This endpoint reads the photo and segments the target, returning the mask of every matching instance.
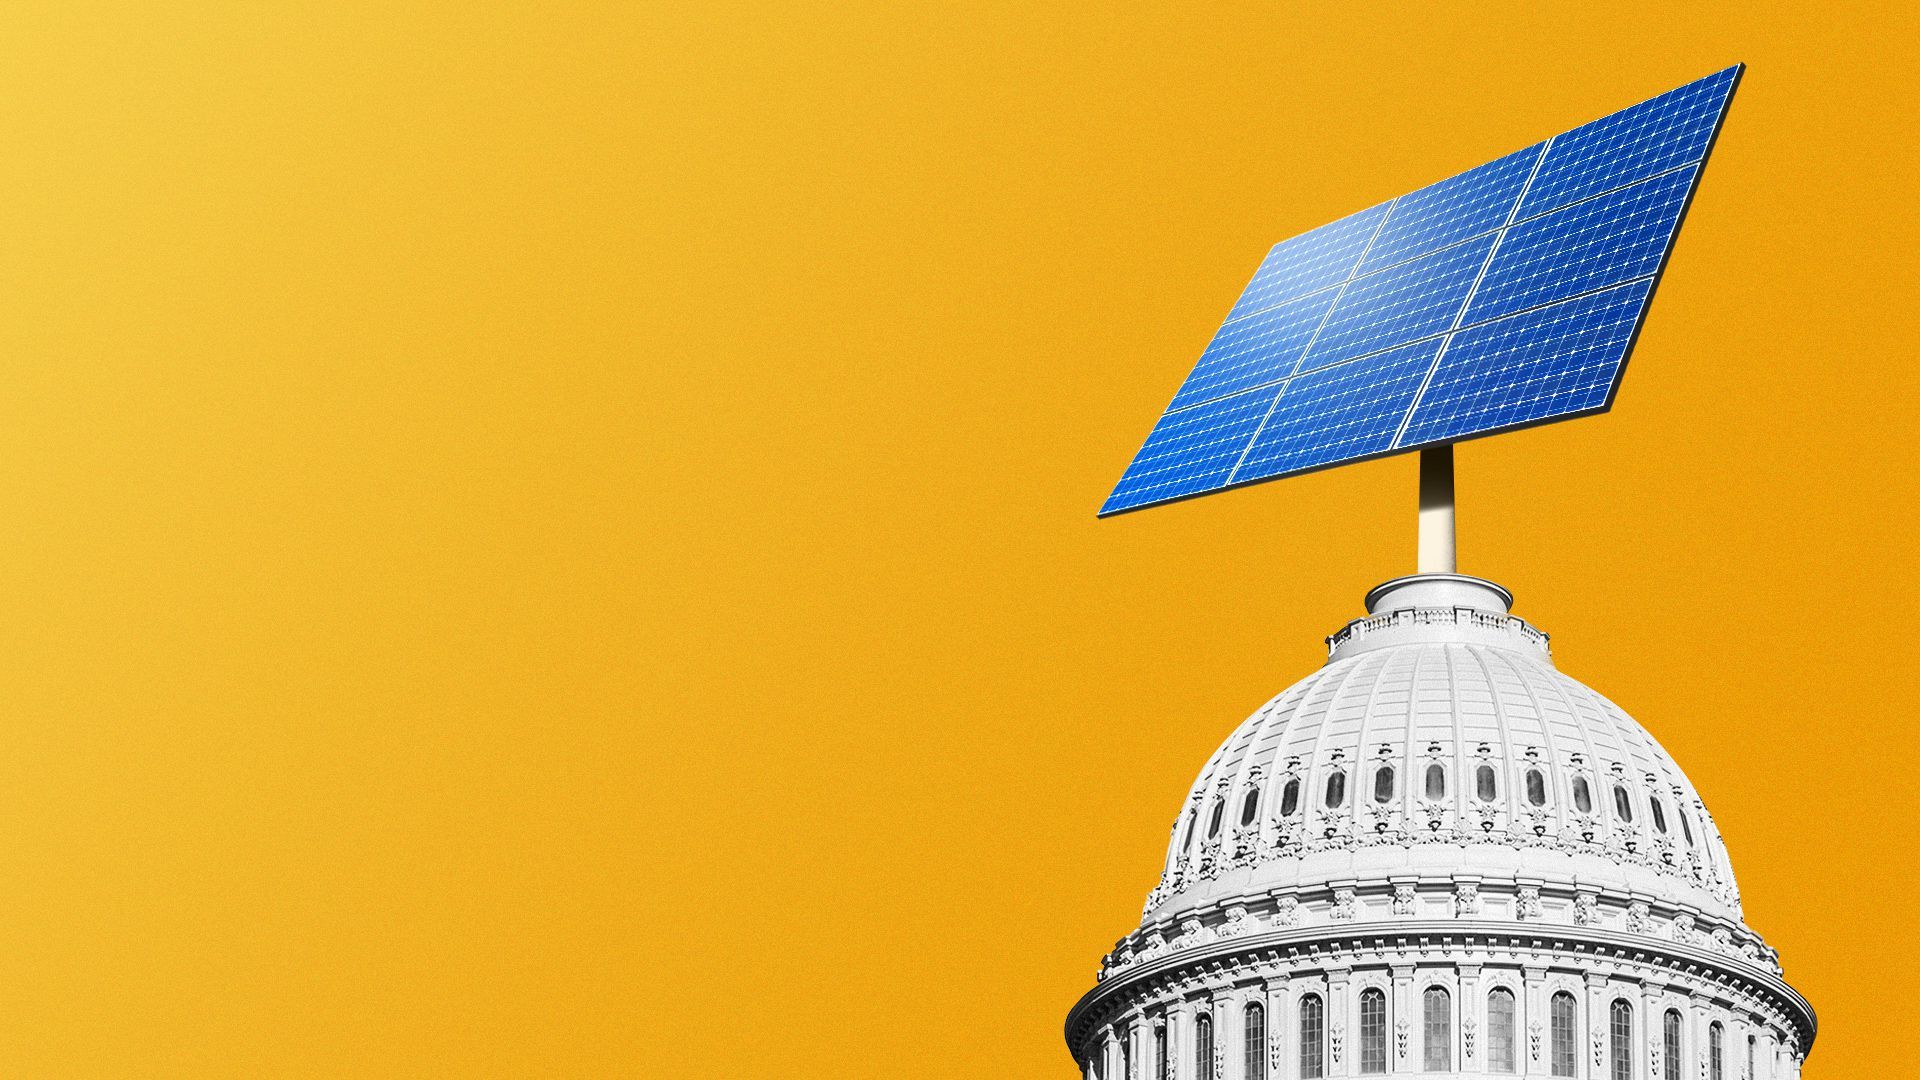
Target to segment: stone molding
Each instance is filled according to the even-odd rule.
[[[1387,967],[1416,960],[1427,967],[1443,963],[1477,967],[1480,991],[1513,983],[1510,972],[1489,973],[1486,965],[1517,966],[1546,975],[1551,968],[1559,971],[1547,981],[1573,990],[1582,981],[1568,971],[1630,979],[1651,990],[1656,985],[1703,1003],[1715,1003],[1731,1016],[1766,1016],[1783,1028],[1798,1060],[1800,1047],[1811,1047],[1818,1024],[1809,1004],[1776,974],[1690,944],[1588,926],[1458,920],[1409,920],[1390,925],[1353,923],[1266,932],[1235,939],[1216,940],[1194,951],[1145,961],[1103,981],[1075,1004],[1066,1021],[1066,1037],[1075,1051],[1115,1016],[1157,1006],[1158,999],[1175,1000],[1210,986],[1241,985],[1268,979],[1300,979],[1304,973],[1325,972],[1344,978],[1353,968]]]

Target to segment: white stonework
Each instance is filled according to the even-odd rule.
[[[1813,1012],[1783,980],[1775,951],[1745,925],[1731,864],[1715,824],[1684,774],[1647,731],[1604,697],[1554,669],[1546,635],[1507,613],[1511,594],[1491,583],[1455,575],[1421,575],[1389,582],[1368,595],[1369,614],[1330,637],[1327,665],[1265,705],[1234,732],[1202,769],[1175,823],[1161,879],[1147,899],[1143,922],[1106,956],[1095,987],[1069,1013],[1066,1041],[1089,1080],[1290,1080],[1315,1076],[1575,1076],[1597,1080],[1793,1080],[1816,1034]],[[1212,1054],[1202,1061],[1194,1032],[1197,1017],[1210,1016]],[[1250,1013],[1264,1031],[1264,1047],[1248,1045]]]

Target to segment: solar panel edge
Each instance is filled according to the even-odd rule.
[[[1746,64],[1738,61],[1714,75],[1732,71],[1730,82],[1703,150],[1696,164],[1697,168],[1680,206],[1670,237],[1653,271],[1647,295],[1623,348],[1612,383],[1602,404],[1594,413],[1610,411],[1624,382],[1626,371],[1646,322],[1685,223],[1705,175],[1706,167],[1724,129],[1733,101],[1746,72]]]

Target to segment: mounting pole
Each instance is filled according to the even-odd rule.
[[[1424,448],[1420,452],[1418,550],[1417,573],[1456,574],[1453,445]]]

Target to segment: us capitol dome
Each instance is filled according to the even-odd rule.
[[[1096,985],[1070,1010],[1065,1038],[1087,1080],[1274,1080],[1381,1075],[1421,1077],[1553,1076],[1617,1080],[1792,1080],[1816,1035],[1811,1006],[1783,980],[1776,952],[1745,923],[1730,858],[1714,821],[1685,774],[1646,729],[1601,695],[1555,668],[1545,634],[1510,613],[1511,594],[1489,581],[1453,574],[1422,574],[1386,582],[1367,595],[1368,614],[1330,636],[1326,665],[1263,706],[1232,733],[1201,769],[1175,820],[1160,881],[1147,898],[1142,922],[1105,956]]]

